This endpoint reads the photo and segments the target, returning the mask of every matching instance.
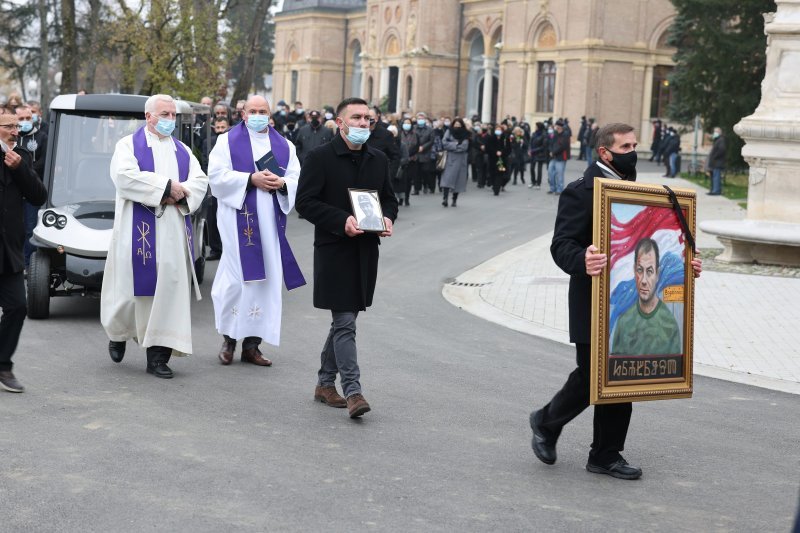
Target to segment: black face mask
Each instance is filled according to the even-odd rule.
[[[311,124],[314,129],[318,128],[320,124],[320,122],[317,118],[311,120]]]
[[[290,123],[286,125],[287,130],[291,131],[294,130],[296,124]]]
[[[607,151],[613,156],[611,163],[614,169],[618,171],[622,175],[624,180],[632,181],[636,181],[636,165],[638,158],[636,150],[624,154],[616,153],[610,150]]]

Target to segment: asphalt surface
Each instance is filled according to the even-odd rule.
[[[312,401],[320,350],[328,329],[329,314],[313,308],[310,285],[285,295],[282,346],[264,350],[275,366],[265,369],[238,362],[223,368],[215,359],[221,339],[214,329],[210,289],[216,263],[209,263],[202,302],[192,304],[194,356],[172,360],[174,380],[159,380],[145,373],[145,352],[130,342],[124,362],[115,365],[108,357],[96,299],[54,299],[50,320],[26,320],[14,370],[28,390],[23,394],[0,393],[2,531],[495,531],[789,531],[797,509],[800,454],[800,397],[697,376],[694,399],[636,403],[624,456],[645,471],[641,481],[622,481],[584,471],[591,436],[591,413],[587,411],[564,429],[555,466],[542,465],[531,452],[528,413],[548,401],[575,365],[572,347],[522,334],[474,317],[447,303],[441,295],[442,284],[481,262],[552,230],[557,199],[519,185],[497,198],[471,187],[455,208],[442,208],[439,195],[413,196],[411,208],[402,207],[394,238],[384,240],[375,305],[358,319],[358,344],[364,394],[374,409],[360,420],[350,420],[345,412]],[[312,225],[291,216],[288,235],[308,280],[312,278]],[[570,161],[571,175],[579,165]]]

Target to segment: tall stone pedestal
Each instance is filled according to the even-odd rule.
[[[741,221],[709,221],[700,225],[702,230],[717,235],[727,249],[718,259],[739,262],[776,263],[800,267],[800,0],[776,0],[777,12],[765,15],[767,40],[767,60],[765,77],[762,83],[762,98],[755,112],[736,125],[734,131],[746,141],[742,154],[750,166],[747,217]]]

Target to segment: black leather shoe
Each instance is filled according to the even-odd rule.
[[[169,379],[173,378],[173,374],[172,370],[168,367],[166,363],[155,363],[147,366],[147,372],[159,378],[165,379]]]
[[[109,341],[109,346],[108,348],[111,359],[116,363],[120,363],[123,359],[125,354],[126,346],[126,341]]]
[[[210,251],[206,257],[206,261],[215,261],[220,260],[221,256],[221,253],[214,251]]]
[[[589,461],[586,466],[587,471],[600,474],[605,474],[616,478],[628,480],[634,480],[640,478],[642,475],[642,470],[639,468],[631,466],[622,457],[613,462],[608,464],[602,465],[595,464]]]
[[[557,458],[555,440],[548,438],[545,434],[543,429],[537,424],[536,416],[540,411],[534,411],[530,416],[530,425],[533,431],[532,448],[537,458],[546,464],[551,465],[555,463]]]

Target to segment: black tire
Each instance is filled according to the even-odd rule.
[[[50,256],[42,251],[36,251],[31,255],[30,264],[27,271],[27,316],[32,319],[45,319],[49,317],[50,290]]]
[[[200,257],[196,259],[194,264],[196,277],[199,285],[203,283],[205,267],[206,262],[205,257]]]

